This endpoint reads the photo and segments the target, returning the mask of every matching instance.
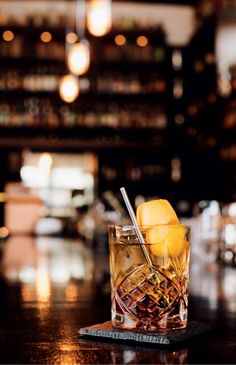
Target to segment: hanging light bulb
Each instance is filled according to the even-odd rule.
[[[73,74],[77,75],[81,75],[85,73],[86,73],[89,68],[90,62],[90,54],[89,45],[88,41],[84,39],[84,40],[81,41],[72,45],[69,51],[68,56],[68,65],[69,69]]]
[[[59,83],[59,93],[62,99],[66,102],[70,103],[74,101],[77,98],[79,94],[79,82],[78,77],[77,77],[73,75],[69,74],[62,77]]]
[[[111,28],[112,23],[111,4],[111,0],[91,0],[88,2],[87,21],[87,27],[90,33],[95,36],[102,36],[109,32]]]

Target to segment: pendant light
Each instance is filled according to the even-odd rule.
[[[86,39],[82,39],[81,41],[76,43],[72,45],[69,51],[68,58],[68,67],[71,72],[76,75],[81,75],[87,72],[89,68],[90,62],[90,55],[89,44],[87,40]]]
[[[60,79],[59,84],[59,93],[62,100],[68,103],[74,102],[79,95],[80,91],[80,86],[79,79],[78,75],[82,74],[86,72],[89,66],[89,61],[87,64],[86,59],[90,59],[88,44],[84,38],[85,16],[85,0],[76,0],[75,5],[76,6],[75,13],[75,19],[76,33],[72,32],[70,24],[71,14],[68,15],[68,23],[66,31],[65,43],[66,57],[66,61],[69,72]],[[75,43],[68,40],[68,34],[74,34],[73,38]],[[76,42],[76,40],[81,38],[82,39],[80,42]],[[67,9],[70,9],[69,5]]]
[[[75,22],[76,26],[76,30],[78,37],[79,41],[70,46],[68,52],[68,67],[71,72],[76,75],[81,75],[87,72],[89,68],[90,64],[90,53],[89,42],[85,38],[85,26],[86,4],[86,0],[76,0],[76,12],[75,10],[76,17]]]
[[[99,37],[99,36],[103,36],[109,32],[111,28],[112,22],[111,1],[112,0],[89,0],[88,2],[87,19],[87,27],[89,32],[93,35]]]
[[[77,76],[70,74],[69,74],[62,77],[59,83],[59,93],[61,98],[66,102],[70,103],[72,102],[78,97],[80,89],[79,86],[79,80]]]

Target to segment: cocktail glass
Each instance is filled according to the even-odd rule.
[[[190,243],[190,228],[184,225],[177,224],[173,225],[160,225],[140,227],[142,233],[145,240],[145,248],[151,261],[147,262],[136,233],[134,227],[127,225],[125,226],[113,225],[108,226],[110,253],[110,266],[112,297],[112,306],[111,310],[112,316],[112,326],[119,329],[150,332],[165,331],[187,327],[188,303],[189,269]],[[153,243],[156,236],[157,242]]]

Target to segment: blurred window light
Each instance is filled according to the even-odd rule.
[[[85,173],[80,170],[82,169],[71,167],[58,167],[53,169],[51,179],[51,186],[54,187],[68,188],[75,189],[79,189],[88,188],[93,186],[94,180],[93,175],[90,173]]]
[[[19,278],[21,282],[26,283],[31,283],[35,281],[36,276],[36,272],[34,267],[24,266],[23,266],[20,271],[19,274]]]
[[[20,175],[22,180],[26,186],[35,188],[40,187],[42,188],[50,186],[55,188],[72,189],[86,189],[93,188],[94,184],[94,177],[92,173],[86,172],[82,172],[79,168],[67,167],[58,167],[51,170],[51,176],[45,174],[45,170],[39,168],[34,166],[23,166],[20,171]],[[64,195],[60,201],[64,201],[68,199]]]
[[[55,207],[61,207],[70,205],[71,201],[71,193],[69,189],[60,189],[56,188],[58,189],[51,189],[49,197],[47,193],[47,195],[46,198],[49,204]]]
[[[20,175],[22,180],[25,184],[26,186],[31,187],[47,187],[49,182],[49,176],[44,174],[44,172],[39,170],[38,167],[34,166],[23,166],[20,171]]]
[[[3,32],[2,36],[3,40],[9,42],[13,40],[14,38],[14,33],[12,31],[8,30],[7,30]]]

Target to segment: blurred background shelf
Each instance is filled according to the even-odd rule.
[[[227,202],[235,199],[235,173],[229,166],[235,159],[235,146],[234,129],[236,124],[234,114],[235,105],[234,72],[233,64],[230,70],[232,77],[232,89],[230,94],[224,96],[220,91],[216,49],[215,45],[219,24],[219,10],[231,5],[224,2],[217,7],[211,1],[205,2],[172,2],[178,11],[190,11],[196,22],[186,42],[171,42],[166,24],[140,21],[125,13],[118,19],[114,18],[113,27],[108,34],[100,38],[95,37],[86,32],[91,48],[91,65],[87,73],[80,77],[80,95],[73,103],[68,104],[61,100],[58,90],[61,77],[67,72],[65,43],[66,33],[75,26],[71,23],[67,25],[65,15],[56,10],[53,19],[51,10],[44,16],[27,14],[21,18],[1,18],[0,35],[9,30],[13,32],[15,38],[11,41],[0,40],[0,137],[0,168],[6,171],[0,182],[1,191],[10,179],[19,179],[25,150],[62,155],[66,153],[92,153],[97,165],[94,188],[96,197],[100,198],[108,188],[118,196],[119,185],[128,184],[132,202],[139,193],[145,197],[162,196],[168,197],[175,206],[189,206],[182,214],[192,216],[195,202],[202,199],[214,199]],[[52,39],[46,44],[40,38],[45,31],[50,33]],[[5,163],[15,158],[17,161],[13,169]],[[138,14],[141,2],[131,2]],[[141,35],[147,44],[140,46],[137,40]],[[144,6],[161,6],[153,1]],[[116,37],[121,35],[124,43],[120,44]],[[119,2],[114,1],[114,9],[119,9]],[[47,5],[54,7],[56,0]]]

